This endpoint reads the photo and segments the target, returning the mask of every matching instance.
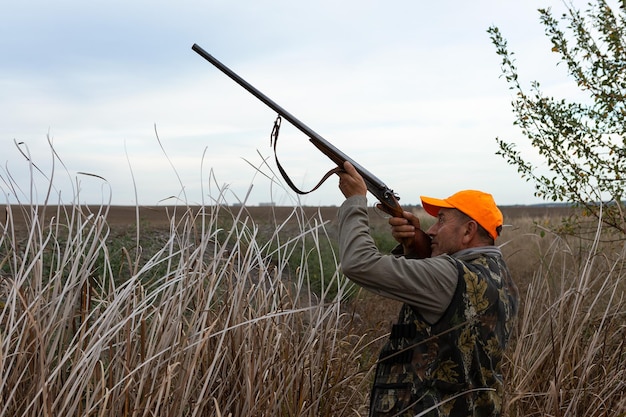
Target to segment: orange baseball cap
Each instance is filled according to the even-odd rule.
[[[422,205],[426,212],[431,215],[437,217],[440,208],[455,208],[462,212],[474,220],[484,228],[495,241],[499,233],[503,224],[503,215],[496,205],[492,195],[490,194],[475,190],[462,190],[445,199],[438,199],[429,197],[421,196]]]

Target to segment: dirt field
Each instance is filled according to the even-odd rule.
[[[106,217],[110,226],[123,226],[136,224],[138,218],[142,225],[157,228],[167,228],[173,216],[178,217],[189,208],[196,215],[200,207],[166,206],[110,206]],[[290,206],[249,206],[245,207],[233,206],[231,207],[220,207],[220,212],[225,215],[237,214],[242,211],[242,218],[249,217],[261,224],[282,224],[285,220],[294,215],[294,208]],[[505,206],[501,207],[506,223],[522,218],[537,218],[559,216],[564,216],[570,213],[570,208],[559,206]],[[305,207],[298,211],[298,215],[304,216],[308,219],[319,218],[330,221],[332,225],[336,221],[338,207],[334,206],[318,207]],[[39,214],[44,216],[47,222],[54,217],[63,217],[62,211],[71,212],[70,207],[62,207],[50,206],[45,208],[39,208]],[[11,206],[11,215],[15,225],[23,225],[25,218],[31,215],[24,207]],[[370,212],[370,221],[374,224],[384,224],[387,220],[371,207]],[[95,206],[84,206],[82,209],[85,214],[96,213],[105,209]],[[420,207],[411,206],[404,209],[413,211],[417,214],[426,216]],[[7,219],[8,214],[7,206],[1,205],[3,224]]]

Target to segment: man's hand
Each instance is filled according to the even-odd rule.
[[[392,228],[391,232],[394,239],[400,243],[403,247],[405,256],[409,257],[422,258],[430,257],[430,238],[420,229],[420,221],[415,215],[407,211],[403,211],[403,217],[391,217],[388,221]]]
[[[405,247],[412,245],[413,241],[414,241],[416,229],[420,229],[420,222],[418,218],[408,211],[403,211],[403,217],[392,217],[388,219],[388,222],[392,227],[391,233],[395,240],[397,241]]]
[[[357,195],[366,195],[367,191],[367,187],[362,177],[350,162],[345,161],[343,167],[344,171],[336,173],[340,178],[339,183],[339,187],[344,196],[347,198]]]

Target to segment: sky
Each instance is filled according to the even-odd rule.
[[[343,200],[335,175],[313,193],[301,197],[288,189],[278,173],[269,139],[276,114],[190,49],[195,42],[388,185],[400,196],[400,204],[419,204],[419,195],[444,198],[461,189],[479,189],[491,193],[499,205],[540,203],[532,187],[497,152],[496,137],[512,142],[535,157],[521,132],[513,125],[512,94],[501,75],[500,62],[486,29],[497,25],[514,53],[523,85],[537,79],[546,93],[567,95],[570,85],[539,22],[538,7],[562,8],[561,1],[478,0],[474,1],[360,0],[302,2],[290,0],[120,1],[36,1],[4,2],[0,28],[0,156],[0,190],[3,203],[34,202],[129,205],[212,204],[340,205]],[[334,163],[319,153],[302,133],[284,122],[278,144],[280,162],[301,189],[311,188]]]

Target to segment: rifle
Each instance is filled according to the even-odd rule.
[[[345,161],[349,161],[355,168],[363,178],[366,184],[368,191],[378,199],[381,203],[379,208],[385,212],[395,217],[402,217],[402,209],[398,202],[399,196],[379,179],[363,167],[334,146],[268,97],[250,84],[195,43],[192,49],[253,95],[288,121],[302,132],[309,137],[310,142],[334,162],[335,162],[341,170]],[[288,183],[292,184],[282,169],[279,167]],[[318,186],[332,173],[331,172],[325,176]],[[292,186],[295,192],[304,193],[296,189]],[[277,130],[279,124],[275,124],[275,130]]]
[[[283,117],[302,132],[309,137],[310,142],[329,158],[337,164],[338,168],[329,171],[315,187],[308,192],[315,190],[331,175],[343,169],[344,162],[349,161],[363,178],[369,192],[377,198],[380,203],[377,208],[394,217],[403,217],[403,210],[398,202],[399,196],[379,179],[363,167],[334,146],[283,108],[238,75],[195,43],[192,49],[249,92],[273,110],[278,113],[272,134],[275,157],[276,155],[276,144],[281,117]],[[414,244],[410,250],[405,249],[405,257],[424,258],[430,257],[430,238],[421,228],[416,228],[416,234]],[[283,177],[294,191],[300,194],[309,193],[300,191],[289,178],[276,157],[278,167]]]

